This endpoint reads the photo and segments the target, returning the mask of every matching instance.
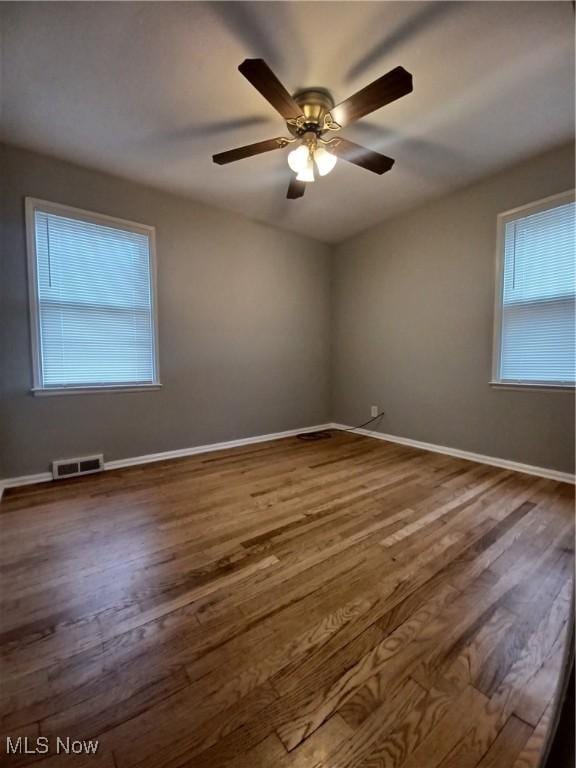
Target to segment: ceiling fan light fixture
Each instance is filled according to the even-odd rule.
[[[296,176],[297,180],[307,182],[315,182],[314,169],[314,163],[309,153],[308,157],[308,161],[306,165]]]
[[[290,152],[287,158],[289,167],[297,174],[306,170],[310,161],[309,154],[309,149],[306,145],[302,144],[300,146]]]
[[[324,176],[330,173],[337,163],[337,157],[333,154],[322,147],[318,147],[314,153],[314,159],[320,176]]]

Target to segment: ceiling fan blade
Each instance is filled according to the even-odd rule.
[[[291,177],[286,197],[289,199],[296,199],[301,197],[304,195],[306,187],[306,182],[298,180],[294,174]]]
[[[212,157],[214,163],[221,165],[229,163],[266,152],[286,147],[290,141],[281,137],[277,138],[271,139],[244,146],[217,154]]]
[[[246,59],[238,68],[243,75],[280,114],[286,119],[296,118],[302,114],[301,109],[268,66],[263,59]]]
[[[341,126],[345,126],[413,91],[412,75],[402,67],[397,67],[365,87],[332,109],[331,114],[334,120]]]
[[[380,175],[391,169],[395,161],[391,158],[352,142],[344,138],[338,137],[337,141],[329,149],[338,157]]]

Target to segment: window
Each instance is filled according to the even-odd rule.
[[[575,382],[575,212],[574,193],[570,191],[498,216],[498,266],[495,323],[493,384],[547,387],[573,387]]]
[[[26,202],[34,379],[34,392],[41,394],[159,386],[156,337],[154,228],[29,198]]]

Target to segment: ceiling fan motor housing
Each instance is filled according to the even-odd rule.
[[[305,120],[301,125],[296,125],[291,122],[287,122],[288,130],[295,136],[302,137],[309,132],[313,132],[317,135],[321,135],[325,131],[322,127],[324,123],[324,117],[334,106],[334,101],[329,91],[321,88],[311,88],[296,92],[293,96],[294,101],[301,107]]]

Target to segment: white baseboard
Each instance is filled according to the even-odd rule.
[[[44,473],[39,473],[0,480],[0,500],[5,489],[48,482],[53,479],[51,472],[42,472]]]
[[[557,470],[530,465],[514,461],[488,456],[454,448],[424,442],[394,435],[386,434],[361,428],[356,428],[354,433],[420,449],[464,459],[497,467],[511,470],[571,484],[575,484],[575,475]],[[331,428],[339,430],[349,430],[353,428],[340,424],[332,423]]]
[[[424,442],[398,436],[357,428],[354,433],[437,453],[448,455],[473,461],[480,463],[568,483],[575,484],[574,474],[479,454],[454,448]],[[222,442],[191,447],[106,462],[103,469],[111,470],[189,456],[290,437],[302,433],[329,429],[350,430],[348,426],[335,423],[328,423],[320,425]],[[0,500],[5,489],[52,481],[52,474],[48,472],[34,474],[0,480]]]
[[[238,447],[290,437],[303,433],[330,429],[332,424],[325,424],[268,434],[211,444],[197,446],[124,459],[105,462],[104,470],[113,470],[132,466],[194,455]]]
[[[112,470],[199,454],[238,447],[290,437],[303,433],[324,430],[332,428],[332,424],[322,424],[274,433],[261,435],[234,440],[185,448],[106,462],[104,464],[104,470]],[[5,489],[53,481],[52,473],[48,472],[34,474],[0,480],[0,500]]]

